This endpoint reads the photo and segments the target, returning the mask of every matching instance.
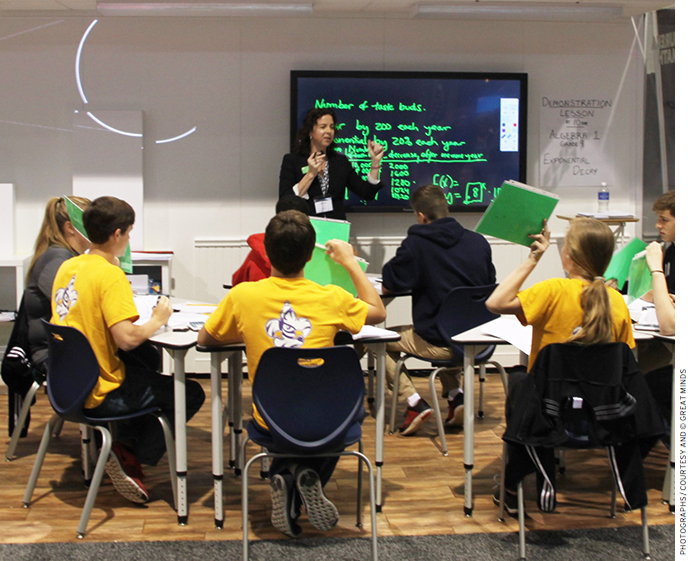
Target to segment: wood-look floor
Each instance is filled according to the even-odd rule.
[[[406,438],[386,433],[383,477],[384,509],[378,516],[378,532],[383,536],[517,531],[517,520],[509,518],[505,524],[497,521],[497,509],[492,502],[495,475],[499,473],[503,429],[503,391],[497,375],[487,377],[485,417],[476,421],[474,482],[475,502],[474,514],[470,519],[463,514],[463,432],[448,434],[449,457],[440,455],[435,424],[430,420],[417,435]],[[224,483],[226,515],[224,530],[215,530],[211,469],[210,399],[188,427],[189,463],[188,468],[189,524],[178,527],[172,506],[166,459],[155,468],[148,468],[146,482],[152,500],[145,506],[134,505],[117,494],[105,476],[88,528],[85,541],[224,540],[241,538],[240,481],[227,468]],[[61,436],[52,442],[29,509],[22,508],[23,494],[43,428],[51,411],[46,394],[40,393],[32,410],[32,423],[28,438],[20,441],[15,459],[0,466],[0,543],[55,542],[76,541],[76,529],[86,494],[81,475],[78,427],[66,424]],[[620,512],[615,520],[608,517],[610,481],[608,464],[604,452],[568,451],[566,475],[559,477],[558,512],[544,515],[535,508],[533,487],[527,487],[528,529],[549,529],[627,526],[640,524],[640,512],[628,513]],[[365,511],[363,530],[355,527],[356,460],[342,459],[326,491],[342,513],[339,525],[327,535],[344,537],[369,535],[368,507]],[[661,491],[668,452],[659,445],[645,462],[649,502],[649,524],[669,524],[674,520],[661,500]],[[268,539],[284,537],[270,525],[270,495],[268,483],[258,478],[258,466],[250,487],[250,537]],[[364,424],[365,452],[374,459],[374,420],[369,416]],[[7,398],[0,395],[0,419],[6,424]],[[322,536],[304,520],[304,536]],[[243,389],[245,410],[249,410],[250,391],[246,382]],[[426,379],[417,383],[423,397],[427,397]],[[200,380],[209,396],[209,379]]]

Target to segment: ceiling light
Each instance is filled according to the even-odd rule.
[[[611,21],[623,17],[623,11],[621,6],[573,3],[548,3],[482,2],[426,4],[418,4],[415,16],[419,18],[448,18],[481,19],[520,20],[533,21]]]
[[[97,2],[97,9],[99,13],[109,16],[173,16],[194,17],[198,16],[253,17],[278,17],[311,15],[313,11],[313,5],[309,3],[217,3],[167,2],[163,3],[145,2],[133,3]]]

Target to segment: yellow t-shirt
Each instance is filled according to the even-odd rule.
[[[578,279],[555,278],[538,283],[527,289],[519,292],[517,296],[521,304],[526,320],[526,324],[533,326],[532,342],[528,369],[531,369],[537,355],[542,348],[552,343],[564,343],[572,334],[573,330],[582,323],[583,312],[580,301],[582,289],[588,282]],[[622,296],[614,289],[607,287],[612,311],[614,341],[627,343],[631,348],[635,347],[631,321],[628,309]]]
[[[51,305],[52,309],[51,323],[71,326],[82,332],[90,342],[100,367],[101,372],[100,377],[92,393],[85,403],[85,408],[94,408],[102,402],[106,394],[121,386],[125,376],[124,365],[117,354],[118,349],[109,328],[124,320],[136,321],[139,317],[133,298],[131,287],[123,271],[110,263],[102,256],[85,254],[65,261],[58,270],[53,284]]]
[[[243,340],[246,348],[247,364],[250,383],[252,383],[258,363],[264,351],[273,346],[315,348],[331,346],[338,330],[345,330],[355,333],[360,331],[365,322],[369,306],[336,285],[322,286],[303,278],[288,279],[275,277],[270,277],[259,281],[243,283],[231,289],[205,324],[206,332],[219,341]],[[262,427],[267,428],[265,424],[254,407],[254,417]]]

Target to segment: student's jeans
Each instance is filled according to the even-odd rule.
[[[160,374],[157,370],[161,357],[152,345],[146,343],[133,351],[118,353],[125,365],[125,379],[120,387],[108,393],[102,403],[87,412],[91,417],[109,417],[135,412],[156,405],[172,424],[174,431],[174,377]],[[157,418],[151,414],[117,423],[117,439],[136,456],[140,463],[155,466],[166,451],[163,431]],[[196,381],[186,380],[186,418],[188,422],[204,403],[205,395],[203,389]]]

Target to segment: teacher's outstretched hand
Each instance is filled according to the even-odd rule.
[[[367,142],[368,153],[371,159],[371,174],[375,179],[379,179],[380,167],[380,163],[384,155],[385,151],[383,146],[369,139]]]

